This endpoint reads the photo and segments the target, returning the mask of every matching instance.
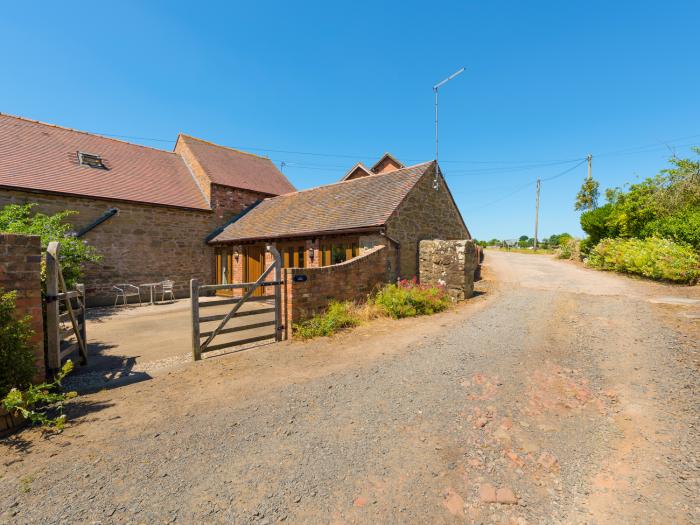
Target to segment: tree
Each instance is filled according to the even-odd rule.
[[[657,236],[692,245],[700,249],[700,161],[692,159],[681,159],[674,157],[669,160],[671,167],[660,171],[656,176],[647,178],[641,182],[623,187],[607,189],[605,193],[608,203],[601,207],[587,210],[581,216],[581,228],[590,236],[585,240],[586,246],[596,245],[602,239],[615,237],[632,238],[643,238]],[[700,148],[692,148],[695,153],[700,154]]]
[[[40,236],[42,249],[45,250],[51,241],[59,241],[61,245],[60,253],[61,265],[67,286],[71,287],[81,279],[82,275],[83,265],[88,262],[97,262],[102,258],[94,248],[83,241],[71,235],[72,226],[66,222],[66,218],[78,212],[67,210],[51,215],[47,215],[40,213],[32,214],[32,209],[36,204],[17,205],[13,204],[0,209],[0,232]],[[42,280],[45,273],[42,269]]]
[[[570,239],[573,238],[569,233],[564,233],[560,234],[552,234],[546,241],[548,245],[555,246],[559,246],[565,243]]]
[[[576,197],[575,206],[575,211],[590,210],[596,209],[598,205],[599,193],[599,183],[591,177],[588,177],[583,183]]]

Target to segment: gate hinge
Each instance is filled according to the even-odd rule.
[[[45,301],[47,304],[50,303],[54,302],[58,300],[58,296],[56,295],[46,295],[45,297]]]

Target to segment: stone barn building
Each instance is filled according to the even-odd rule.
[[[283,266],[291,268],[314,268],[340,264],[370,251],[379,245],[389,246],[395,255],[391,259],[396,262],[388,273],[387,281],[397,277],[410,278],[418,275],[419,243],[425,239],[471,239],[470,234],[446,183],[434,161],[406,167],[389,154],[385,154],[371,169],[359,164],[355,165],[340,182],[270,198],[252,206],[210,241],[215,250],[216,283],[252,282],[256,280],[270,260],[270,256],[265,254],[265,245],[274,244],[283,257]]]
[[[90,264],[86,271],[85,282],[90,305],[114,302],[113,284],[122,283],[141,284],[169,279],[174,281],[176,296],[187,296],[190,278],[199,278],[203,283],[214,280],[214,248],[206,242],[233,219],[258,202],[296,190],[269,159],[217,145],[182,134],[178,136],[174,151],[165,151],[92,134],[12,116],[0,114],[0,205],[34,203],[34,211],[49,214],[70,209],[79,212],[69,218],[78,236],[96,248],[103,258],[99,264]]]

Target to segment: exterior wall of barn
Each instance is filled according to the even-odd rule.
[[[472,239],[450,194],[444,179],[440,175],[439,182],[439,188],[437,192],[433,187],[434,170],[430,170],[421,178],[387,222],[386,227],[387,235],[400,243],[400,251],[399,274],[401,278],[411,278],[418,275],[419,241],[426,239],[442,239],[447,240]]]
[[[230,189],[241,194],[224,202],[215,212],[207,210],[192,210],[154,205],[13,190],[0,189],[0,205],[35,203],[34,211],[49,214],[70,210],[79,212],[67,219],[77,231],[91,223],[111,208],[118,208],[118,214],[99,225],[82,238],[95,248],[102,257],[102,262],[86,266],[84,279],[89,305],[110,304],[114,302],[113,285],[119,283],[141,284],[169,279],[175,281],[175,296],[182,297],[189,295],[189,279],[196,278],[205,283],[214,282],[213,249],[205,243],[205,237],[226,220],[243,209],[245,202],[257,200],[255,192]]]
[[[219,225],[241,211],[249,207],[255,203],[271,196],[267,194],[215,184],[211,184],[210,194],[211,196],[211,206],[218,220]]]

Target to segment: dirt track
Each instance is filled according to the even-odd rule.
[[[448,313],[416,320],[376,322],[331,340],[272,346],[171,369],[148,381],[79,398],[70,410],[78,419],[63,434],[43,440],[37,431],[26,431],[1,444],[0,522],[19,523],[97,522],[360,523],[699,523],[698,321],[684,315],[695,307],[652,304],[649,298],[676,295],[697,297],[697,290],[651,284],[588,270],[544,256],[488,253],[486,274],[498,285],[483,284],[486,293]]]

